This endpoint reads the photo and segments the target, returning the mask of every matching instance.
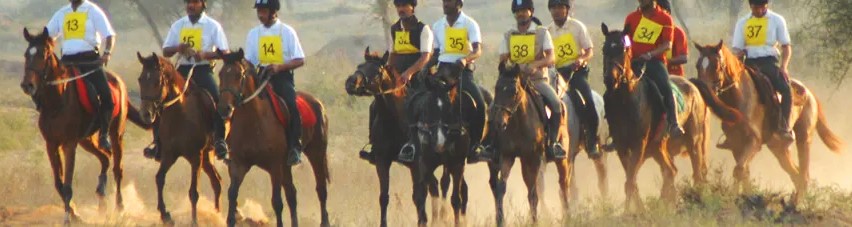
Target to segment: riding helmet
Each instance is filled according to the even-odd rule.
[[[280,5],[279,0],[256,0],[254,7],[255,8],[265,8],[270,9],[275,11],[279,11],[280,9]]]
[[[769,2],[769,0],[749,0],[749,4],[752,5],[761,5],[768,4]]]
[[[656,0],[658,6],[662,8],[663,10],[668,12],[671,13],[671,4],[669,0]]]
[[[409,4],[413,6],[414,7],[416,7],[418,2],[416,1],[418,0],[394,0],[394,5],[398,5]]]
[[[512,4],[511,9],[514,14],[520,10],[527,9],[534,10],[534,5],[532,0],[511,0]]]
[[[570,8],[571,8],[573,2],[570,0],[549,0],[548,3],[548,8],[551,8],[560,5],[564,5]]]

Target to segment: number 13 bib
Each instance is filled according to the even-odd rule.
[[[640,21],[636,31],[634,32],[633,41],[635,42],[647,44],[655,44],[663,30],[663,26],[643,16]]]
[[[261,36],[259,42],[258,41],[259,58],[261,65],[278,64],[283,64],[284,62],[282,45],[282,41],[280,36]]]
[[[63,28],[64,39],[68,40],[77,39],[84,39],[85,37],[86,30],[87,12],[71,12],[66,14],[64,19]]]

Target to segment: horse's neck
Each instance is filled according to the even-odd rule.
[[[78,96],[75,81],[54,85],[44,85],[42,94],[38,95],[38,99],[42,113],[47,113],[56,114],[74,110],[78,110],[81,108],[68,108],[70,107],[79,105],[77,98]],[[67,70],[62,69],[62,66],[55,66],[51,71],[54,78],[52,81],[59,80],[67,78]],[[47,83],[49,81],[43,81],[43,83]]]
[[[759,101],[758,98],[757,89],[755,85],[752,77],[754,76],[745,69],[744,68],[740,75],[736,81],[732,81],[734,84],[728,86],[733,86],[725,92],[723,92],[719,95],[722,101],[731,106],[738,108],[744,108],[744,102],[755,102]],[[726,75],[731,79],[734,75]]]

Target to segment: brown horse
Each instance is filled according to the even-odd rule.
[[[236,209],[239,190],[245,175],[254,165],[270,173],[272,185],[272,203],[279,227],[283,225],[282,215],[283,205],[280,187],[284,188],[293,226],[298,226],[296,191],[290,166],[286,164],[287,150],[285,127],[278,120],[269,99],[278,97],[270,92],[263,96],[256,96],[259,89],[265,89],[264,82],[257,83],[255,69],[252,64],[244,60],[244,51],[240,50],[229,54],[218,53],[225,63],[219,74],[221,95],[217,108],[221,116],[231,121],[231,129],[227,139],[230,149],[228,165],[231,184],[228,193],[229,206],[227,220],[229,227],[236,224]],[[329,226],[327,207],[327,187],[330,182],[327,157],[328,133],[328,120],[321,102],[308,93],[298,92],[297,95],[305,101],[313,111],[318,122],[312,126],[303,123],[302,140],[305,144],[305,153],[311,165],[317,185],[316,189],[321,207],[321,226]],[[282,111],[285,119],[289,119],[286,108],[297,108],[285,106],[282,100]],[[303,120],[311,116],[302,115]]]
[[[185,80],[168,60],[155,54],[144,59],[137,51],[138,60],[143,66],[139,79],[140,91],[142,99],[142,118],[148,123],[156,122],[159,127],[160,140],[159,145],[161,152],[160,166],[156,176],[156,180],[158,196],[158,209],[161,215],[161,220],[167,224],[174,224],[170,214],[167,210],[163,198],[163,191],[166,174],[173,164],[181,157],[187,160],[191,166],[191,175],[189,196],[192,207],[192,223],[197,225],[197,211],[196,206],[199,198],[198,187],[199,170],[203,169],[208,176],[213,188],[215,205],[216,209],[220,209],[221,177],[212,162],[210,143],[213,139],[214,127],[207,122],[212,122],[214,117],[218,117],[213,100],[209,93]]]
[[[113,142],[112,150],[105,150],[98,147],[95,136],[98,127],[92,127],[96,120],[93,114],[86,111],[79,100],[78,89],[74,84],[77,79],[71,78],[71,66],[65,66],[54,53],[55,44],[45,28],[41,34],[33,35],[24,29],[23,35],[28,43],[25,55],[25,72],[20,86],[26,94],[32,97],[37,106],[39,113],[38,126],[45,141],[47,154],[53,171],[54,185],[65,206],[65,222],[80,221],[72,202],[72,184],[75,165],[76,149],[78,145],[96,156],[100,162],[101,168],[95,193],[99,196],[101,210],[105,209],[104,197],[110,158],[113,158],[113,172],[116,183],[116,209],[123,210],[123,202],[121,190],[121,183],[123,175],[122,162],[123,148],[121,143],[125,129],[125,120],[129,118],[134,123],[144,128],[151,127],[141,120],[137,111],[129,102],[125,85],[119,76],[111,71],[107,73],[111,85],[118,89],[119,99],[114,101],[119,109],[109,133],[110,138]]]
[[[491,121],[491,135],[494,142],[493,145],[500,155],[495,160],[489,164],[490,176],[490,184],[495,201],[497,226],[502,226],[504,218],[503,203],[507,181],[516,158],[520,158],[523,178],[528,190],[528,199],[532,220],[537,221],[539,197],[543,195],[543,173],[546,162],[545,153],[545,121],[541,118],[545,116],[544,109],[540,108],[534,99],[541,97],[534,97],[529,94],[530,89],[534,89],[531,82],[520,71],[518,65],[507,69],[502,63],[499,67],[500,76],[495,87],[495,97],[491,108],[489,112]],[[559,175],[560,196],[564,208],[568,210],[569,186],[569,178],[573,157],[555,161]],[[565,117],[563,117],[559,139],[564,147],[569,147],[568,131]],[[562,111],[563,115],[568,111]]]
[[[692,163],[694,183],[700,184],[706,181],[706,149],[709,130],[706,126],[707,122],[707,106],[724,113],[724,121],[734,122],[740,120],[738,115],[716,102],[705,102],[696,86],[684,78],[677,76],[669,76],[671,84],[680,92],[677,103],[679,124],[684,126],[684,135],[678,138],[669,138],[662,130],[662,99],[653,84],[634,73],[631,66],[630,46],[625,37],[626,32],[616,30],[610,31],[606,25],[602,23],[602,31],[606,38],[603,49],[604,57],[604,80],[607,90],[604,95],[606,111],[613,142],[626,173],[627,179],[625,187],[627,209],[643,207],[636,183],[638,172],[646,158],[652,158],[660,165],[663,176],[663,184],[660,197],[670,202],[674,201],[676,195],[674,180],[677,170],[672,161],[673,156],[681,154],[689,155]]]
[[[699,78],[703,83],[699,88],[711,98],[719,100],[742,114],[746,120],[735,124],[722,124],[728,146],[732,152],[736,161],[734,176],[739,188],[747,192],[751,190],[749,182],[749,163],[764,144],[771,150],[796,187],[796,191],[792,199],[795,204],[807,192],[809,181],[810,147],[815,129],[829,150],[839,154],[844,143],[830,130],[819,101],[800,80],[791,80],[793,107],[790,122],[793,123],[799,162],[798,166],[794,163],[789,144],[773,136],[774,128],[777,116],[773,116],[777,107],[773,105],[771,86],[766,77],[755,70],[747,68],[721,41],[716,45],[695,45],[701,54],[696,65],[699,74]]]
[[[361,156],[375,165],[376,171],[379,179],[381,216],[380,225],[387,226],[387,208],[389,204],[389,176],[391,164],[396,160],[402,146],[408,141],[409,125],[408,115],[406,111],[405,102],[409,88],[398,80],[399,76],[387,63],[388,53],[383,56],[370,52],[368,47],[364,54],[364,62],[358,65],[356,71],[346,79],[345,88],[348,94],[356,96],[366,96],[375,98],[370,107],[375,114],[374,118],[369,120],[370,126],[370,140],[372,144],[372,153],[369,157],[365,152]],[[433,196],[433,204],[440,201],[437,180],[434,176],[429,174],[419,175],[411,164],[401,163],[410,170],[412,179],[418,179],[422,176],[426,176],[428,192]],[[449,186],[449,171],[445,171],[441,182],[445,192]],[[413,189],[421,194],[419,184],[415,184]],[[433,217],[437,218],[435,210],[437,207],[433,206]]]

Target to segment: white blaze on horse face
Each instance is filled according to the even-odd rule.
[[[445,138],[444,131],[439,129],[438,128],[436,135],[437,133],[437,144],[439,148],[443,148],[444,145],[446,141],[446,136]]]
[[[30,57],[35,55],[37,52],[37,51],[36,47],[32,46],[34,47],[30,47],[27,51],[29,57],[30,55]]]
[[[704,57],[705,58],[702,58],[700,63],[703,70],[707,70],[710,64],[710,62],[708,58]]]

